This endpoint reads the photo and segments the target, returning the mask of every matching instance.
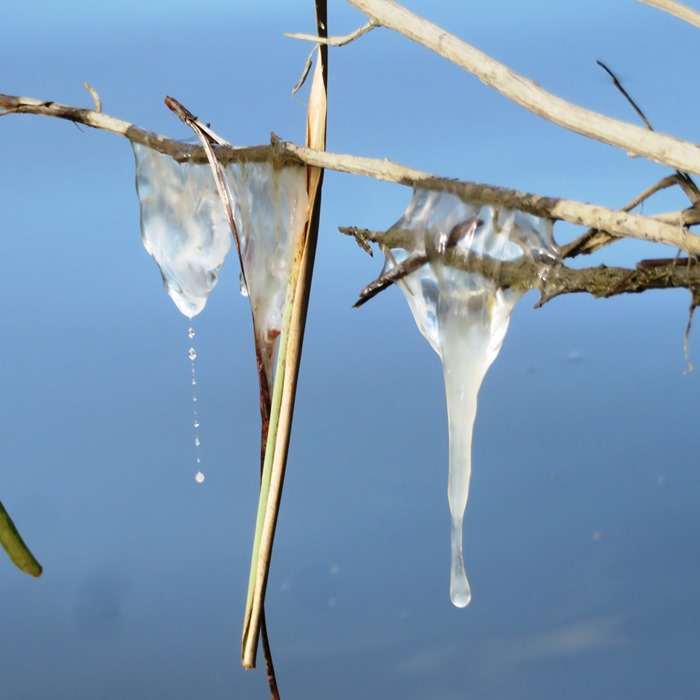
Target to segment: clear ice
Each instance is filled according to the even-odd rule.
[[[218,282],[219,273],[231,243],[230,226],[209,164],[179,163],[172,158],[147,147],[134,143],[137,191],[141,206],[141,227],[144,246],[158,264],[166,290],[182,313],[191,319],[204,308],[209,295]],[[305,168],[264,163],[229,164],[224,170],[230,195],[234,203],[234,216],[239,235],[245,276],[241,275],[241,292],[249,298],[255,323],[256,341],[261,350],[268,387],[272,391],[274,362],[282,328],[289,282],[299,241],[306,225],[308,205]],[[200,466],[197,402],[197,396],[193,389],[196,465]],[[198,353],[192,345],[188,352],[192,371],[191,384],[196,387],[195,362]],[[205,475],[198,470],[195,481],[202,484]],[[188,337],[191,341],[196,333],[189,327]]]
[[[464,607],[470,602],[471,594],[464,567],[462,545],[463,516],[466,507],[471,471],[472,432],[477,410],[477,395],[485,374],[500,350],[508,325],[512,309],[522,293],[499,285],[498,280],[488,279],[480,274],[465,272],[445,264],[443,255],[450,246],[467,256],[487,257],[497,262],[512,261],[528,256],[539,262],[558,260],[559,253],[553,239],[551,221],[503,208],[470,204],[450,193],[416,190],[407,210],[389,232],[403,231],[413,235],[413,244],[408,248],[395,248],[387,252],[384,273],[414,254],[428,254],[431,260],[398,283],[406,297],[419,329],[442,359],[447,401],[449,432],[449,460],[448,497],[451,515],[451,560],[450,597],[455,606]]]
[[[274,359],[282,326],[289,278],[293,268],[295,252],[306,223],[308,204],[305,168],[294,166],[278,166],[267,162],[255,163],[230,164],[225,170],[235,205],[235,217],[240,237],[246,284],[241,278],[241,293],[249,298],[254,317],[258,344],[263,349],[263,359],[269,387],[272,387]]]
[[[172,158],[147,147],[134,143],[137,190],[141,205],[141,226],[144,245],[159,266],[166,289],[182,313],[191,318],[201,311],[217,282],[220,269],[231,244],[231,233],[209,164],[179,163]],[[269,379],[272,374],[273,359],[282,325],[288,281],[293,265],[293,256],[306,222],[308,205],[305,168],[263,163],[231,163],[224,170],[234,205],[234,215],[240,238],[246,282],[241,282],[241,290],[250,300]]]
[[[180,311],[190,319],[204,308],[209,295],[218,282],[219,271],[231,244],[231,233],[210,167],[202,164],[179,163],[172,158],[147,147],[133,143],[136,162],[136,185],[141,207],[141,227],[144,246],[159,266],[165,287]]]

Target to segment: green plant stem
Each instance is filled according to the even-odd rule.
[[[0,502],[0,543],[5,550],[12,561],[20,570],[35,577],[39,577],[42,572],[42,567],[27,546],[16,528],[11,518],[3,506],[2,502]]]

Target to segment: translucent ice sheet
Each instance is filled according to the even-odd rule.
[[[266,163],[245,163],[229,165],[225,170],[235,203],[235,217],[240,237],[247,286],[241,281],[241,291],[249,296],[255,322],[258,343],[263,350],[263,358],[269,386],[271,387],[274,359],[283,320],[288,283],[294,261],[294,255],[306,222],[308,203],[305,168],[290,166],[280,167]]]
[[[144,245],[159,266],[166,289],[180,311],[190,318],[198,314],[204,307],[209,295],[218,282],[219,271],[231,244],[231,234],[210,167],[206,165],[180,163],[147,147],[133,143],[136,160],[136,186],[141,205],[141,226]]]
[[[558,252],[553,241],[551,222],[502,208],[469,204],[450,194],[417,189],[404,215],[391,229],[414,233],[414,245],[409,249],[394,249],[386,254],[385,272],[414,254],[430,254],[430,261],[398,283],[407,299],[418,327],[442,359],[448,411],[450,454],[448,494],[452,522],[450,596],[455,606],[464,607],[470,602],[471,594],[464,568],[462,548],[462,528],[470,481],[472,433],[477,409],[477,395],[486,372],[498,354],[508,326],[511,310],[521,295],[480,274],[464,272],[443,263],[443,252],[452,247],[468,256],[488,257],[496,261],[513,261],[527,255],[538,261],[558,258]]]

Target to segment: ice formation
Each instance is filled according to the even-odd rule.
[[[159,266],[166,289],[182,313],[191,318],[201,311],[218,280],[219,271],[231,244],[231,233],[210,166],[206,164],[179,163],[172,158],[142,145],[133,144],[136,160],[136,183],[141,206],[141,226],[144,245]],[[282,325],[288,281],[297,244],[305,226],[308,206],[305,168],[264,163],[231,164],[224,169],[230,193],[234,202],[234,215],[240,238],[246,282],[242,281],[242,292],[249,297],[256,325],[257,341],[262,349],[266,373],[271,387],[274,356]]]
[[[137,190],[141,206],[141,227],[144,246],[158,264],[166,290],[182,313],[191,319],[204,308],[209,295],[218,282],[218,276],[231,243],[231,228],[209,164],[181,163],[150,148],[134,143]],[[254,319],[256,342],[260,348],[269,390],[273,385],[273,365],[282,327],[289,281],[299,240],[306,224],[308,204],[305,168],[264,163],[231,164],[224,170],[227,187],[234,204],[234,216],[240,243],[245,274],[241,276],[242,291],[249,299]],[[201,470],[200,445],[195,372],[196,349],[190,345],[188,356],[191,362],[196,481],[201,484],[205,478]],[[189,341],[193,339],[195,332],[191,326],[188,330]]]
[[[209,295],[218,282],[219,271],[231,244],[231,234],[211,170],[208,165],[181,163],[148,147],[133,143],[136,162],[136,184],[141,206],[141,227],[144,246],[159,266],[165,287],[180,311],[191,318],[202,311]]]
[[[556,260],[559,254],[553,240],[551,221],[503,208],[466,203],[453,194],[415,189],[412,200],[403,216],[390,231],[413,234],[414,243],[410,247],[387,250],[385,272],[413,255],[428,254],[430,261],[399,282],[420,330],[441,358],[445,382],[448,413],[450,455],[448,497],[451,514],[451,559],[450,598],[458,608],[469,604],[471,594],[464,567],[462,548],[462,528],[470,481],[472,432],[477,409],[477,395],[486,372],[498,354],[508,326],[511,310],[522,293],[499,285],[498,280],[446,266],[442,255],[451,247],[468,256],[487,257],[496,262],[513,261],[528,255],[538,262]]]
[[[241,240],[245,278],[241,280],[241,292],[249,297],[254,317],[258,344],[263,350],[263,358],[269,386],[272,387],[274,357],[282,327],[288,283],[294,264],[294,256],[307,219],[308,200],[306,186],[306,168],[294,166],[280,166],[265,162],[230,164],[225,170],[235,203],[235,218]]]

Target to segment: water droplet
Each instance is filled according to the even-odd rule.
[[[192,422],[194,430],[195,460],[195,464],[197,471],[195,478],[198,483],[202,483],[205,479],[204,475],[199,469],[201,462],[201,456],[200,451],[201,441],[198,432],[200,425],[197,408],[198,404],[198,398],[194,388],[192,391]],[[196,376],[196,369],[195,362],[197,355],[195,348],[191,345],[188,351],[188,356],[191,362],[191,383],[193,387],[197,385]],[[187,332],[188,337],[191,341],[195,334],[194,328],[190,326]]]
[[[195,476],[195,481],[200,484],[204,482],[206,477],[205,476],[201,471],[198,471]]]
[[[242,274],[240,274],[240,292],[242,296],[248,298],[249,296],[249,291],[245,282]]]

